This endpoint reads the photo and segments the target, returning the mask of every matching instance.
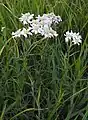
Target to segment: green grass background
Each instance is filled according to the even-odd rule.
[[[88,0],[0,0],[0,28],[5,27],[2,33],[0,30],[0,120],[88,120]],[[21,15],[21,13],[25,13],[27,12],[34,13],[35,15],[53,12],[57,15],[59,14],[63,21],[55,28],[58,33],[58,38],[54,39],[41,40],[41,37],[37,36],[38,37],[34,36],[30,38],[25,40],[21,39],[10,39],[12,31],[15,31],[23,26],[18,19]],[[67,30],[71,30],[71,29],[75,32],[79,32],[82,36],[82,44],[79,46],[76,45],[69,49],[64,40],[64,34]]]

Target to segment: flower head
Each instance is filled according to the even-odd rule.
[[[38,24],[33,23],[31,24],[32,30],[31,32],[35,34],[38,34],[39,33],[40,25]]]
[[[26,39],[27,37],[27,35],[32,35],[31,31],[30,33],[31,28],[27,29],[23,28],[22,32],[21,30],[21,35],[23,35]]]
[[[29,24],[33,18],[34,14],[30,14],[29,12],[24,14],[22,12],[22,16],[18,19],[25,25],[26,24]]]
[[[40,23],[46,24],[50,26],[54,23],[58,23],[62,21],[61,17],[59,15],[57,16],[52,12],[53,13],[43,14],[43,16],[38,15],[38,17],[36,17],[39,22],[40,20]]]
[[[21,29],[17,30],[16,32],[12,32],[12,37],[14,38],[22,36],[21,35]]]
[[[42,30],[41,34],[44,35],[45,38],[57,37],[59,35],[55,32],[57,31],[55,31],[50,27],[46,25],[45,24]]]
[[[70,41],[74,44],[78,44],[78,45],[83,42],[82,41],[81,39],[82,39],[81,34],[80,36],[78,31],[78,33],[73,33],[71,29],[71,32],[67,31],[65,35],[64,33],[65,38],[65,42],[69,42]]]
[[[51,18],[53,23],[58,23],[62,21],[61,17],[59,15],[57,16],[52,12],[53,13],[49,13],[48,16],[50,18]]]

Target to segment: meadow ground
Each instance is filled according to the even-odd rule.
[[[0,120],[88,120],[88,0],[0,0]],[[41,42],[41,37],[34,35],[33,37],[26,39],[22,39],[18,38],[14,39],[11,38],[11,33],[22,27],[22,24],[20,23],[18,18],[21,16],[21,13],[25,13],[28,12],[35,14],[37,16],[38,14],[42,15],[45,13],[53,12],[57,15],[60,15],[63,21],[58,25],[55,28],[58,34],[57,38],[46,39]],[[73,45],[69,50],[69,46],[65,42],[65,37],[64,35],[67,30],[72,30],[75,32],[79,32],[82,37],[82,43],[79,45]]]

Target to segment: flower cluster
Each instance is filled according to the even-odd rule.
[[[62,20],[60,16],[59,15],[57,16],[53,13],[43,14],[42,16],[38,15],[39,16],[35,17],[34,14],[31,14],[28,12],[29,13],[22,14],[22,15],[19,19],[20,22],[24,25],[23,29],[20,29],[15,32],[12,32],[12,37],[14,38],[24,36],[26,39],[28,36],[32,36],[34,34],[39,34],[44,37],[47,38],[57,37],[58,36],[57,32],[51,27],[55,24],[59,24]],[[65,38],[65,42],[69,42],[70,41],[74,44],[78,44],[78,45],[82,42],[81,38],[82,40],[81,34],[80,36],[78,31],[78,33],[74,33],[71,29],[71,32],[67,31],[65,35],[64,33]]]
[[[43,14],[43,16],[38,15],[37,18],[36,16],[34,20],[34,14],[27,13],[25,14],[21,14],[23,15],[19,18],[20,22],[22,22],[25,26],[22,30],[20,29],[15,32],[12,32],[12,36],[13,38],[20,37],[21,35],[25,37],[26,39],[28,35],[39,34],[42,36],[44,36],[46,38],[57,37],[58,35],[56,31],[54,30],[53,30],[52,26],[53,24],[57,24],[62,21],[61,17],[59,16],[57,16],[53,13]]]
[[[75,33],[73,33],[72,29],[71,32],[67,31],[65,35],[64,33],[65,38],[65,42],[69,42],[70,41],[74,44],[78,44],[79,46],[81,42],[82,44],[82,39],[81,41],[82,38],[80,34],[79,36],[79,32],[77,33],[73,32]]]

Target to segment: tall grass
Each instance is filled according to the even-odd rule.
[[[0,0],[0,28],[5,27],[2,33],[0,30],[0,120],[88,120],[88,0],[30,0]],[[35,36],[25,40],[21,39],[11,39],[11,32],[14,31],[22,26],[18,19],[21,14],[28,12],[33,13],[37,15],[50,12],[54,12],[56,14],[61,16],[63,20],[56,29],[59,35],[58,38],[54,39],[41,40],[41,38]],[[68,30],[72,30],[76,32],[79,31],[82,36],[82,44],[79,46],[75,45],[70,50],[66,43],[65,43],[63,34]]]

